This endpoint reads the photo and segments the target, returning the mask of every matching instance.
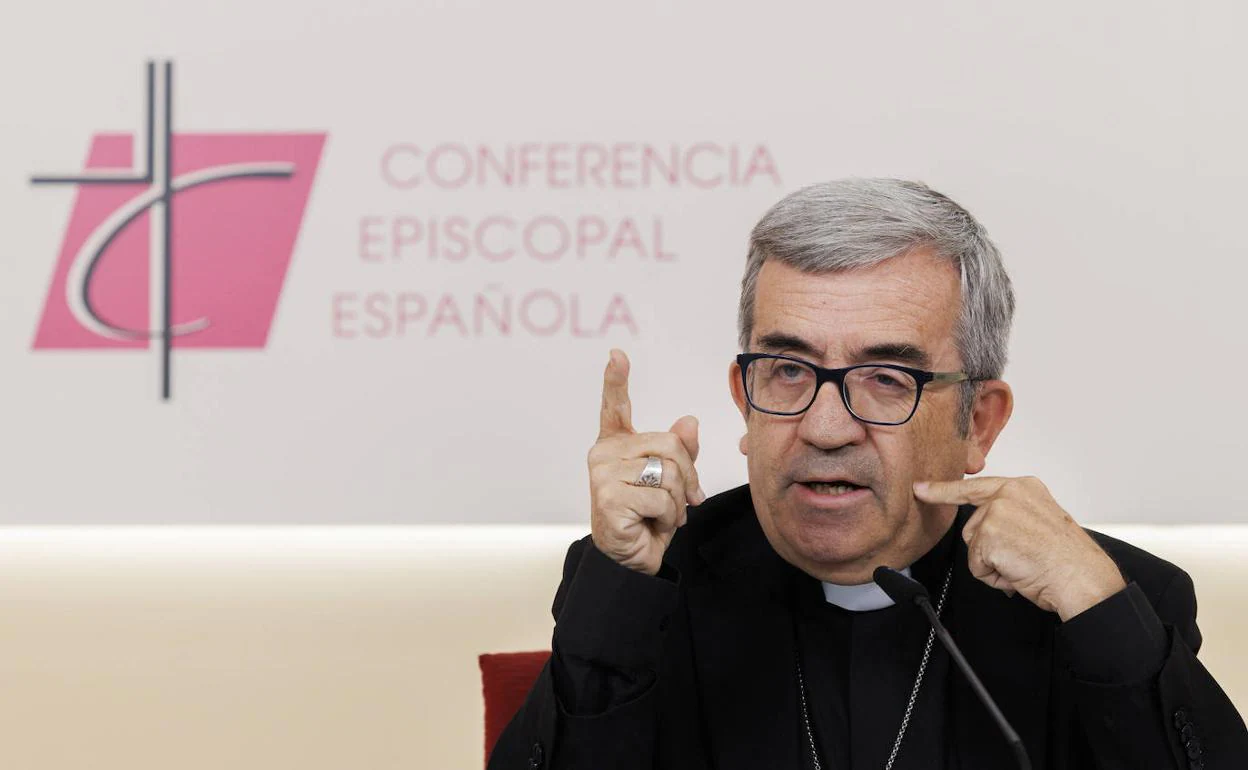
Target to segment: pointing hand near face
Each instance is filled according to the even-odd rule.
[[[1064,622],[1126,587],[1117,565],[1053,498],[1044,484],[1037,478],[978,477],[954,481],[919,482],[913,487],[918,500],[933,504],[971,504],[977,507],[961,533],[968,547],[970,573],[994,588],[1020,593],[1040,608],[1057,613]]]
[[[696,418],[687,415],[678,419],[667,432],[637,433],[633,428],[628,390],[629,361],[623,351],[612,349],[604,375],[599,437],[588,454],[591,501],[591,538],[597,548],[612,559],[632,569],[653,575],[660,570],[663,555],[676,529],[685,523],[687,504],[700,504],[705,500],[694,465],[698,452],[698,424]],[[662,460],[662,482],[660,487],[637,486],[637,483],[651,455]]]

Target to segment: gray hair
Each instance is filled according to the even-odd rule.
[[[955,331],[956,346],[970,378],[1000,379],[1006,363],[1008,340],[1015,302],[1012,287],[999,253],[981,224],[950,198],[917,182],[887,178],[867,179],[852,178],[821,183],[802,188],[777,202],[752,229],[739,306],[738,324],[740,349],[747,350],[751,338],[758,276],[765,261],[773,259],[808,273],[817,274],[869,267],[924,246],[952,262],[959,271],[962,303]],[[964,438],[967,434],[978,383],[962,382],[958,427]]]

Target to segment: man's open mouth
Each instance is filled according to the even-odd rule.
[[[867,488],[849,482],[841,481],[834,482],[800,482],[805,486],[818,494],[827,495],[840,495]]]

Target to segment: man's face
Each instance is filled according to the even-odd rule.
[[[947,530],[956,508],[921,511],[911,487],[916,480],[960,479],[968,464],[968,441],[957,432],[959,385],[925,386],[917,411],[907,423],[891,427],[858,421],[847,410],[834,382],[822,386],[809,410],[798,416],[779,416],[748,409],[735,361],[729,375],[734,398],[748,425],[741,449],[747,454],[751,492],[758,519],[773,548],[790,563],[821,580],[845,584],[868,583],[875,566],[905,567],[920,556]],[[893,363],[934,371],[962,371],[953,333],[961,306],[957,268],[922,249],[869,268],[814,276],[774,261],[765,261],[758,279],[750,352],[785,353],[834,369],[860,363]],[[848,478],[867,488],[841,502],[800,482],[817,479]],[[927,360],[870,352],[873,347],[907,345]]]

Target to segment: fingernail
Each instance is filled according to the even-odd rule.
[[[706,501],[707,497],[700,484],[697,491],[697,500],[695,504],[700,505]]]
[[[920,481],[914,483],[913,487],[916,494],[925,494],[928,490],[928,483]]]

